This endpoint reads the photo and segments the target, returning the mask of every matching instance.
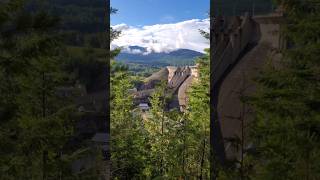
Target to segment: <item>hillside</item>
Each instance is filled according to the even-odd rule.
[[[156,53],[158,52],[152,52],[148,53],[146,49],[142,47],[136,46],[130,46],[129,49],[126,49],[121,52],[116,58],[119,62],[130,63],[140,64],[147,65],[154,65],[162,67],[164,66],[173,65],[190,65],[194,64],[196,58],[202,56],[203,54],[199,52],[187,49],[179,49],[171,52],[165,53],[167,52]]]

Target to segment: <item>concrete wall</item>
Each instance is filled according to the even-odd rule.
[[[191,70],[191,75],[195,78],[193,79],[198,80],[199,76],[198,65],[199,67],[198,63],[196,66],[189,66],[189,67]]]
[[[199,65],[194,65],[196,66],[182,66],[184,67],[167,66],[165,69],[165,73],[163,70],[163,69],[156,73],[155,73],[146,80],[146,85],[145,83],[144,87],[147,87],[151,80],[152,82],[159,78],[163,78],[168,79],[168,83],[167,87],[171,93],[173,93],[176,98],[173,100],[176,107],[178,103],[180,107],[188,105],[187,104],[187,91],[190,86],[191,86],[192,82],[197,81],[199,77],[198,66]],[[154,91],[154,87],[149,86],[151,87],[149,88],[143,88],[143,89],[133,93],[134,97],[134,102],[135,104],[144,103],[148,103],[149,101],[148,97],[149,98],[152,94]],[[164,73],[159,73],[163,71]]]
[[[194,66],[176,67],[171,66],[167,67],[169,72],[169,76],[173,76],[167,78],[171,80],[169,81],[168,82],[168,88],[173,90],[173,92],[177,92],[178,101],[179,103],[180,109],[182,112],[184,108],[187,104],[187,92],[189,88],[193,82],[198,80],[199,76],[198,67],[198,65]]]
[[[178,98],[180,109],[180,111],[184,111],[184,108],[187,106],[188,100],[187,92],[190,87],[192,84],[195,78],[195,77],[191,75],[191,76],[188,77],[183,83],[180,87],[178,91]]]
[[[231,139],[237,137],[241,139],[241,133],[242,127],[240,119],[243,118],[245,127],[253,118],[249,112],[251,107],[246,107],[240,100],[240,95],[252,95],[256,89],[253,78],[257,76],[258,72],[263,69],[266,63],[269,59],[273,59],[273,61],[280,60],[281,54],[277,51],[282,48],[281,42],[280,30],[281,26],[278,24],[281,22],[279,16],[271,15],[266,16],[252,17],[246,16],[241,18],[241,26],[230,31],[229,29],[228,38],[223,39],[229,39],[227,46],[222,40],[220,46],[225,46],[224,52],[218,52],[212,57],[216,57],[213,61],[215,66],[213,71],[215,85],[219,86],[218,98],[216,107],[219,121],[221,126],[222,135],[225,143],[225,152],[228,159],[239,159],[241,151],[235,148],[228,139]],[[245,146],[249,146],[250,142],[245,132],[244,139]],[[218,43],[216,47],[220,47]]]
[[[222,32],[218,32],[217,37],[218,41],[216,49],[213,55],[213,78],[214,76],[213,82],[214,84],[218,82],[222,77],[224,73],[228,68],[230,66],[237,60],[240,54],[247,46],[250,42],[252,37],[254,26],[250,17],[247,13],[244,17],[235,17],[228,21],[231,23],[228,25],[226,30]]]
[[[173,89],[174,89],[174,91],[179,88],[182,83],[186,80],[187,77],[191,75],[191,71],[189,67],[187,66],[185,67],[178,67],[176,71],[175,70],[174,75],[171,80],[170,82],[169,80],[168,87],[168,88]]]
[[[167,66],[167,69],[169,73],[168,74],[168,84],[172,79],[173,77],[175,72],[177,69],[177,67],[173,66]]]

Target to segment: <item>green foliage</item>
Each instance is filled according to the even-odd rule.
[[[209,179],[209,118],[210,115],[209,110],[209,53],[204,57],[199,59],[199,64],[200,78],[192,87],[190,94],[190,104],[186,112],[181,112],[177,110],[168,110],[168,102],[174,97],[173,92],[167,89],[167,80],[160,82],[150,98],[151,109],[147,112],[143,112],[133,105],[133,97],[128,90],[141,83],[144,78],[141,77],[141,73],[133,73],[141,70],[143,65],[133,64],[128,65],[113,61],[111,63],[111,160],[111,171],[113,179]],[[153,64],[151,68],[143,67],[143,73],[148,73],[156,68]],[[112,54],[113,59],[120,51],[116,50]],[[113,33],[115,39],[119,32]]]
[[[6,2],[1,2],[0,14],[0,78],[1,82],[0,93],[0,117],[1,121],[0,146],[2,147],[0,151],[0,179],[36,179],[57,178],[62,175],[68,178],[68,166],[69,162],[61,154],[64,145],[71,136],[73,132],[73,125],[71,120],[70,113],[74,111],[71,101],[69,103],[67,98],[61,98],[57,92],[59,87],[63,86],[66,82],[64,76],[61,65],[61,59],[59,39],[52,30],[56,23],[56,19],[41,11],[37,11],[32,13],[25,11],[24,2],[17,0]]]
[[[187,147],[189,147],[186,151],[190,164],[189,171],[195,174],[192,176],[201,177],[204,179],[209,178],[209,159],[210,145],[209,141],[210,127],[210,97],[209,93],[210,87],[210,58],[209,51],[210,50],[206,49],[207,54],[201,58],[199,58],[197,62],[198,64],[199,77],[197,81],[193,84],[191,89],[188,95],[189,97],[189,104],[187,108],[187,119],[185,127],[185,134],[187,141]]]
[[[209,179],[209,93],[209,54],[201,59],[199,59],[200,77],[198,82],[193,85],[190,94],[190,107],[187,112],[182,112],[175,110],[168,111],[167,106],[170,93],[167,89],[167,82],[163,81],[159,83],[150,99],[151,107],[150,112],[141,112],[133,106],[133,97],[129,94],[128,89],[134,88],[133,84],[137,77],[131,76],[126,68],[116,67],[120,64],[113,64],[112,79],[111,85],[112,89],[111,94],[112,101],[111,102],[111,147],[112,177],[115,179],[121,179],[129,177],[133,178],[154,179],[200,178],[205,179]]]
[[[320,95],[319,72],[319,54],[320,50],[319,37],[319,31],[320,27],[319,20],[319,1],[307,1],[279,0],[278,3],[282,5],[286,14],[286,22],[283,33],[288,41],[290,48],[284,51],[284,57],[279,66],[269,65],[257,79],[257,82],[260,88],[256,96],[251,99],[250,103],[254,108],[256,112],[256,118],[254,122],[251,137],[256,144],[257,154],[254,158],[254,163],[255,170],[252,176],[253,179],[319,179],[319,155],[320,151],[319,130],[320,118],[319,110],[320,104],[319,99]]]
[[[147,135],[142,124],[143,124],[142,118],[137,113],[134,109],[133,102],[133,97],[128,90],[133,88],[133,84],[136,80],[135,78],[130,76],[127,66],[112,60],[111,63],[111,84],[110,82],[111,90],[110,95],[111,99],[110,104],[111,120],[110,124],[111,128],[111,138],[110,142],[111,152],[111,177],[114,179],[145,179],[145,175],[143,172],[145,168],[147,149],[146,139]],[[120,33],[111,29],[111,40],[115,39]],[[117,49],[111,52],[111,57],[112,59],[121,51]],[[112,13],[117,12],[113,8]]]
[[[137,76],[145,77],[149,77],[150,76],[154,73],[160,70],[161,65],[157,66],[158,65],[152,65],[150,66],[141,64],[133,63],[126,63],[128,66],[128,71]]]
[[[151,147],[150,151],[151,151],[150,155],[152,160],[151,166],[147,168],[151,170],[152,176],[157,177],[165,177],[167,172],[168,167],[168,163],[167,159],[169,154],[168,151],[169,140],[168,139],[169,131],[168,126],[169,120],[165,111],[166,101],[165,103],[166,87],[166,81],[162,81],[158,86],[150,99],[151,107],[152,105],[151,112],[152,118],[148,119],[145,123],[145,127],[149,134],[149,142]]]
[[[61,24],[60,29],[70,30],[75,31],[86,33],[90,33],[103,32],[105,28],[104,20],[105,10],[105,4],[103,1],[95,0],[71,0],[67,1],[59,0],[48,0],[43,3],[44,8],[46,8],[50,13],[61,17]]]
[[[167,104],[169,99],[170,92],[166,89],[167,83],[166,81],[161,82],[150,99],[151,107],[151,116],[146,120],[144,124],[149,135],[148,139],[151,147],[150,152],[151,163],[148,166],[150,177],[157,178],[173,179],[174,178],[188,178],[205,179],[209,178],[209,133],[210,129],[209,122],[210,117],[209,106],[209,54],[198,60],[199,66],[200,76],[197,82],[194,83],[188,95],[189,99],[189,103],[186,112],[180,112],[176,110],[170,111],[167,110]]]
[[[145,156],[146,154],[145,139],[146,135],[143,129],[142,120],[139,116],[135,114],[133,104],[133,100],[131,96],[127,90],[133,87],[132,83],[130,82],[130,78],[126,70],[118,70],[112,74],[111,85],[111,165],[111,173],[113,178],[115,179],[136,178],[143,177],[142,171],[144,167]]]

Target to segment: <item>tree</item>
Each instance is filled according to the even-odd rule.
[[[111,123],[110,121],[111,129],[111,175],[113,179],[127,179],[132,178],[143,179],[146,177],[144,172],[146,160],[147,148],[146,144],[147,136],[142,123],[142,119],[133,105],[133,96],[130,94],[129,89],[133,88],[133,83],[134,79],[130,76],[126,65],[120,64],[112,59],[111,66],[111,106]],[[111,28],[111,39],[113,40],[119,36],[120,32],[116,31]],[[120,51],[120,49],[116,49],[111,52],[111,58],[114,58]],[[113,8],[111,12],[115,13],[116,12]]]
[[[209,93],[210,87],[210,57],[208,48],[206,51],[206,55],[197,60],[198,66],[199,77],[197,81],[193,84],[189,93],[189,104],[187,110],[186,133],[188,141],[186,146],[190,147],[188,154],[189,155],[190,163],[195,165],[194,167],[190,166],[190,172],[196,172],[194,176],[200,179],[205,179],[209,178],[209,161],[210,147],[209,143],[210,131],[210,97]]]
[[[112,177],[116,179],[118,178],[122,179],[123,178],[143,177],[142,175],[144,160],[145,148],[144,144],[145,140],[145,134],[141,123],[142,121],[140,117],[136,115],[134,111],[132,95],[130,95],[128,90],[133,87],[131,83],[127,72],[123,71],[118,71],[112,76],[111,87],[111,133],[111,164],[112,166],[111,171]]]
[[[0,102],[1,132],[1,147],[0,174],[1,179],[39,179],[58,178],[63,175],[68,176],[67,163],[68,165],[67,157],[62,154],[62,149],[68,139],[72,134],[72,121],[69,113],[73,110],[72,103],[68,103],[67,99],[62,99],[57,92],[57,88],[65,83],[63,77],[60,64],[61,64],[59,37],[55,35],[53,28],[59,20],[42,11],[31,12],[26,10],[24,1],[16,0],[6,2],[1,2],[0,14],[0,78],[2,82],[0,90],[1,98]]]
[[[167,132],[168,132],[167,125],[168,118],[166,117],[167,113],[165,112],[166,104],[166,88],[167,82],[162,80],[157,86],[155,91],[152,95],[150,99],[151,107],[151,112],[152,118],[148,119],[145,123],[146,128],[149,134],[149,141],[151,148],[151,153],[152,164],[150,168],[153,176],[157,177],[165,177],[167,170],[167,162],[166,158],[168,145],[166,138]]]
[[[255,172],[252,176],[253,179],[320,179],[319,168],[319,122],[319,109],[320,105],[319,98],[320,94],[319,87],[319,51],[320,53],[319,34],[319,8],[318,1],[306,1],[278,0],[279,5],[283,8],[286,14],[283,33],[290,47],[282,52],[284,57],[279,65],[269,65],[257,79],[257,82],[260,88],[256,95],[251,99],[250,103],[254,108],[256,115],[251,136],[256,144],[257,155],[253,156],[255,159]]]

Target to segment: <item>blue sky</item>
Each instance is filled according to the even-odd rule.
[[[111,48],[120,47],[125,49],[129,46],[138,46],[145,47],[148,52],[169,52],[178,49],[189,49],[201,52],[206,48],[209,47],[209,42],[199,33],[199,29],[205,30],[209,30],[210,23],[208,17],[209,6],[210,0],[111,0],[111,7],[118,9],[118,13],[111,16],[111,25],[116,30],[121,31],[121,35],[111,43]]]
[[[209,6],[210,0],[111,0],[111,6],[118,9],[118,13],[111,16],[111,24],[114,25],[124,23],[131,26],[141,26],[159,24],[170,23],[174,23],[192,19],[204,19],[208,17]]]

